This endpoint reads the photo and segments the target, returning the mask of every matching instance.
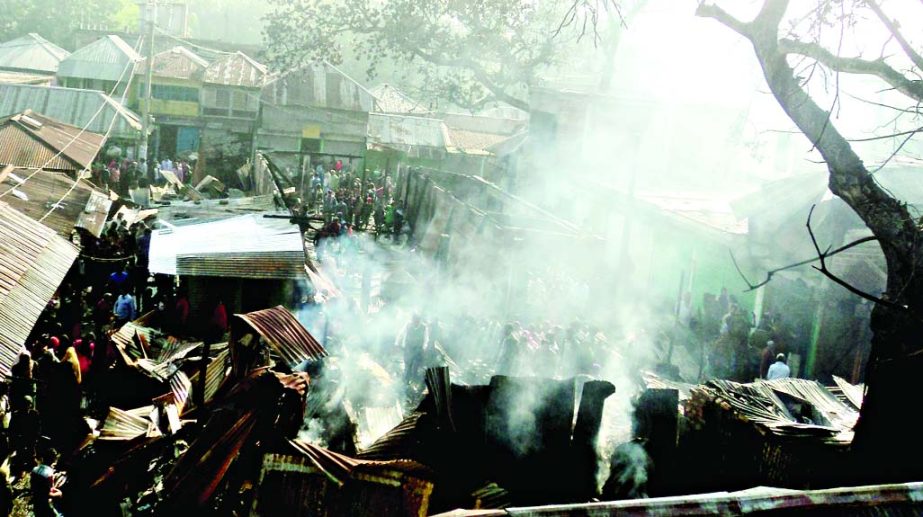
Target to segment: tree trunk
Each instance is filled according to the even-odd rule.
[[[698,15],[714,18],[749,39],[752,43],[769,88],[789,117],[814,144],[826,162],[829,173],[829,188],[856,212],[878,240],[886,260],[888,275],[885,299],[890,305],[876,304],[871,317],[872,345],[866,378],[867,393],[855,431],[853,446],[864,472],[857,473],[862,480],[873,481],[917,479],[923,472],[923,441],[919,440],[910,412],[914,409],[909,399],[919,389],[916,380],[923,368],[923,319],[919,316],[923,307],[923,252],[920,231],[905,205],[879,186],[848,142],[835,128],[827,112],[820,108],[803,88],[787,60],[787,53],[779,49],[779,26],[788,5],[788,0],[766,0],[758,16],[750,23],[740,22],[715,5],[700,4]]]

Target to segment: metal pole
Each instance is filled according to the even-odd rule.
[[[148,5],[148,34],[147,67],[145,93],[144,101],[141,106],[142,110],[142,130],[139,157],[147,158],[149,153],[149,134],[152,130],[150,110],[150,106],[152,95],[152,86],[155,28],[157,12],[157,0],[149,0]],[[148,166],[153,167],[154,163],[149,163]]]

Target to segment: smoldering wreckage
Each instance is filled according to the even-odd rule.
[[[498,368],[458,360],[437,345],[410,350],[407,339],[383,356],[405,354],[395,365],[379,365],[367,355],[351,355],[343,342],[329,341],[329,317],[317,337],[287,308],[278,306],[231,315],[223,339],[192,339],[155,303],[155,309],[112,330],[112,362],[100,383],[108,386],[94,403],[108,408],[100,420],[78,415],[55,420],[78,435],[61,453],[58,478],[64,497],[57,505],[65,514],[82,515],[338,515],[491,516],[515,515],[836,514],[912,513],[923,494],[923,484],[863,485],[862,463],[850,454],[849,447],[864,388],[835,377],[834,387],[799,378],[747,383],[713,380],[701,385],[682,383],[668,364],[632,376],[631,436],[618,445],[603,435],[615,406],[616,385],[576,349],[561,349],[582,366],[545,369],[501,357]],[[298,250],[293,259],[328,298],[348,297],[309,257],[329,253],[348,263],[349,245],[334,241],[339,250]],[[180,201],[160,218],[182,209],[206,220],[190,226],[214,224],[202,213],[235,209],[231,200],[222,206]],[[287,260],[275,254],[252,263],[248,250],[238,250],[244,268],[268,264],[284,280]],[[372,373],[355,385],[348,379],[351,362]],[[158,233],[160,247],[183,234],[182,225]],[[380,391],[406,394],[406,403],[381,402]],[[313,234],[309,219],[290,208],[287,216]],[[486,339],[472,319],[465,340]],[[405,272],[390,276],[403,289],[413,279]],[[57,288],[52,280],[34,292],[49,297]],[[313,241],[294,231],[300,247]],[[35,224],[22,217],[21,228]],[[159,267],[151,254],[151,272]]]
[[[825,387],[813,381],[790,379],[743,384],[716,380],[703,385],[682,384],[646,371],[636,406],[635,438],[603,459],[597,443],[606,400],[616,391],[612,383],[583,376],[570,379],[494,376],[487,385],[453,384],[448,366],[426,368],[424,396],[399,424],[363,448],[357,445],[357,430],[381,408],[367,408],[357,413],[337,390],[334,372],[325,371],[328,352],[285,308],[277,307],[234,316],[228,344],[181,343],[152,328],[151,314],[125,325],[114,337],[120,358],[117,367],[154,396],[145,400],[142,390],[121,401],[129,410],[113,407],[70,462],[67,474],[70,510],[79,514],[165,514],[194,511],[207,514],[290,515],[482,515],[737,514],[805,511],[836,512],[867,507],[869,512],[910,507],[923,492],[921,484],[802,490],[825,478],[834,486],[855,474],[846,453],[862,396],[862,389],[838,378],[836,387]],[[319,418],[335,432],[325,434],[322,447],[304,433]],[[712,492],[710,488],[739,486],[741,492]],[[646,497],[691,492],[704,496]],[[829,478],[834,465],[842,471],[840,479]],[[751,488],[753,483],[785,488]]]
[[[370,290],[383,300],[407,290],[436,307],[439,283],[407,272],[418,249],[462,267],[469,278],[479,272],[466,241],[513,254],[546,257],[534,236],[545,231],[559,248],[561,236],[579,234],[577,227],[479,177],[397,166],[394,176],[342,168],[340,195],[305,198],[306,174],[295,177],[258,152],[259,162],[237,170],[236,189],[209,175],[193,186],[164,165],[144,171],[131,163],[124,170],[158,175],[147,189],[124,185],[108,195],[37,163],[0,170],[0,224],[0,369],[9,382],[9,444],[0,443],[13,458],[11,495],[19,505],[36,507],[35,487],[25,488],[33,462],[55,464],[50,445],[60,453],[52,489],[63,495],[54,505],[66,515],[213,515],[426,516],[582,515],[913,514],[923,498],[923,483],[872,485],[849,447],[865,390],[838,377],[830,387],[802,378],[743,383],[717,379],[699,385],[684,383],[672,363],[704,351],[690,339],[637,369],[620,357],[617,344],[581,321],[566,328],[545,321],[500,323],[473,310],[489,296],[460,288],[442,297],[460,297],[472,315],[426,314],[435,337],[395,339],[406,315],[370,300]],[[566,278],[537,295],[513,281],[515,260],[509,260],[506,298],[521,297],[547,315],[588,296]],[[107,289],[126,282],[127,270],[142,281],[134,290],[146,312],[141,315],[76,280],[102,276]],[[41,140],[49,127],[80,137],[78,129],[28,111],[5,121]],[[336,336],[375,333],[376,354]],[[289,303],[306,277],[315,288],[312,302]],[[616,379],[607,368],[613,361],[636,371]],[[613,414],[629,431],[613,441]],[[478,278],[493,299],[498,278]],[[101,339],[70,327],[90,322]],[[711,356],[732,374],[730,354]],[[81,388],[82,359],[93,360]],[[435,319],[456,316],[446,332]],[[471,357],[473,348],[501,357]],[[323,163],[311,182],[323,185]],[[60,383],[60,368],[77,385]],[[78,233],[81,249],[64,239]],[[104,138],[86,143],[99,152]],[[404,332],[421,327],[415,316]],[[62,345],[66,334],[84,337]],[[398,266],[369,272],[389,261]],[[716,333],[722,314],[711,319]],[[152,236],[143,225],[159,226]]]

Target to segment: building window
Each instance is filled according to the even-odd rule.
[[[154,84],[152,87],[152,97],[157,99],[173,101],[198,102],[198,90],[194,88],[188,87],[168,85],[162,85]]]
[[[320,153],[322,149],[322,139],[302,138],[301,143],[301,153]]]
[[[233,110],[248,110],[248,96],[247,92],[243,91],[233,91]]]
[[[229,108],[231,103],[231,92],[228,90],[220,89],[216,91],[216,99],[215,106],[221,108]]]

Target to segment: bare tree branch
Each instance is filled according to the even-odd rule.
[[[876,173],[885,167],[904,147],[913,137],[918,131],[913,131],[908,134],[904,139],[886,159],[877,167],[872,171],[873,174]]]
[[[743,22],[734,17],[718,6],[714,4],[709,4],[704,2],[700,3],[696,11],[697,16],[715,19],[733,30],[749,39],[749,35],[751,24]]]
[[[814,257],[800,261],[778,268],[767,271],[765,279],[757,284],[752,284],[743,273],[736,260],[732,252],[730,252],[731,258],[734,265],[741,277],[748,286],[747,292],[755,290],[768,284],[776,273],[792,269],[818,261],[820,257]],[[864,243],[869,242],[877,241],[877,238],[873,236],[868,236],[859,239],[830,251],[826,253],[826,257],[830,257]]]
[[[863,59],[837,56],[818,44],[799,41],[786,38],[779,41],[778,48],[782,53],[803,55],[812,58],[833,70],[841,72],[876,76],[902,93],[918,101],[923,101],[923,81],[910,79],[891,67],[882,58],[872,61]]]
[[[890,33],[917,68],[923,70],[923,58],[910,44],[905,38],[894,21],[887,17],[877,2],[873,0],[866,0],[865,2],[871,9],[886,27]]]
[[[902,108],[874,101],[846,92],[846,95],[858,101],[876,106],[885,108],[907,114],[922,115],[919,104],[906,108]]]
[[[766,0],[755,20],[747,25],[733,18],[719,8],[699,9],[698,13],[712,14],[719,21],[725,21],[751,41],[769,87],[783,109],[796,125],[817,147],[829,170],[829,188],[856,212],[879,239],[887,253],[913,253],[911,247],[918,230],[913,223],[906,206],[881,188],[848,142],[834,125],[827,123],[828,113],[818,106],[800,84],[787,60],[789,50],[778,40],[779,23],[788,4],[787,0]],[[808,45],[807,48],[818,49],[833,59],[839,59],[817,45]]]
[[[923,126],[918,128],[914,129],[886,135],[871,137],[855,139],[849,139],[850,142],[865,142],[883,140],[890,139],[903,136],[907,136],[911,137],[918,133],[923,132]]]
[[[848,290],[850,292],[860,297],[878,304],[894,309],[909,312],[908,307],[896,304],[892,302],[865,292],[848,283],[829,271],[826,264],[826,258],[831,256],[830,250],[822,251],[821,250],[814,234],[811,224],[812,215],[817,205],[812,205],[807,218],[806,227],[817,255],[820,265],[812,267],[823,274],[832,281]]]

